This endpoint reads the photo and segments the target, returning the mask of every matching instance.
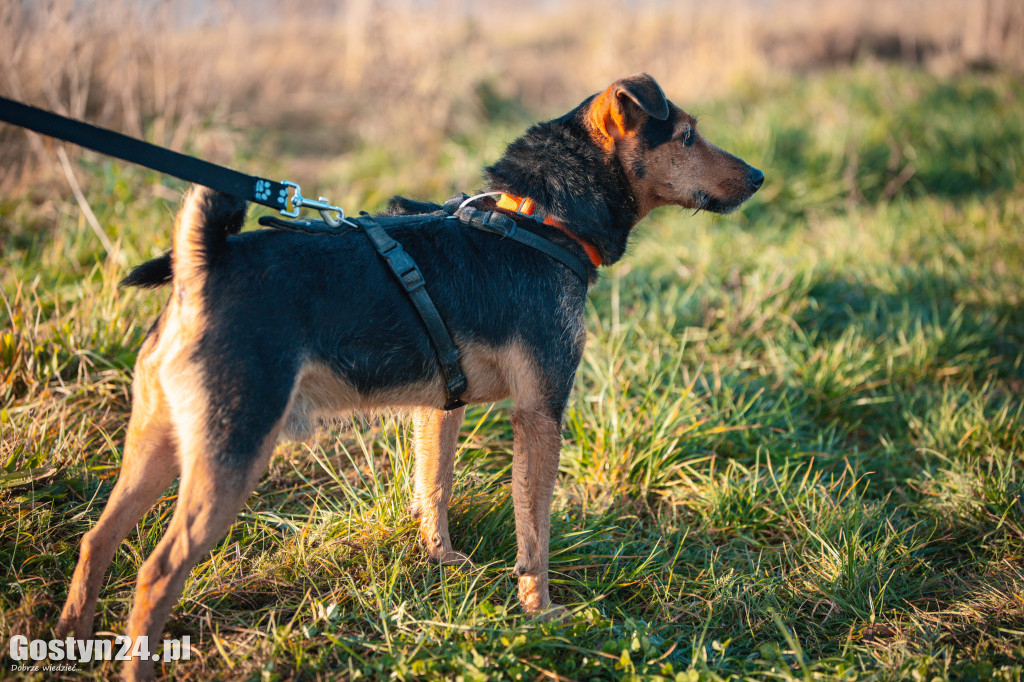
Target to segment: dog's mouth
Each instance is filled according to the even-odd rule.
[[[698,191],[694,193],[693,204],[695,211],[706,211],[721,214],[727,214],[737,209],[748,197],[744,197],[737,200],[727,200],[714,196],[702,191]]]

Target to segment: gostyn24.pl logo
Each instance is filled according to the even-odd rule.
[[[133,659],[148,659],[154,661],[188,661],[191,656],[190,636],[184,636],[180,639],[164,639],[161,651],[151,651],[148,637],[140,636],[134,640],[124,635],[118,635],[111,639],[77,639],[69,636],[65,639],[47,640],[40,639],[30,640],[24,635],[16,635],[10,638],[8,654],[13,662],[9,672],[34,672],[75,671],[78,663],[90,663],[94,661],[125,661]],[[41,661],[48,661],[47,665],[41,665]]]

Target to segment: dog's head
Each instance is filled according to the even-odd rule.
[[[658,206],[674,205],[726,214],[738,207],[761,186],[764,176],[762,172],[707,141],[697,129],[697,120],[667,99],[658,84],[649,75],[641,73],[618,80],[589,101],[584,114],[587,126],[596,142],[618,159],[628,178],[637,203],[639,218]]]

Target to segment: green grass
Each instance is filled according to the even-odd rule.
[[[706,136],[765,170],[766,185],[742,211],[723,218],[661,209],[641,226],[626,261],[608,271],[590,295],[588,345],[567,419],[552,532],[552,594],[575,614],[566,624],[537,624],[522,618],[515,603],[513,523],[508,485],[512,434],[504,406],[471,408],[464,428],[452,508],[452,541],[476,560],[477,571],[436,567],[425,560],[410,516],[410,440],[404,425],[387,415],[279,448],[268,473],[228,536],[194,572],[167,631],[191,636],[202,655],[173,669],[176,678],[306,678],[615,679],[1020,679],[1024,663],[1024,464],[1024,84],[1000,73],[939,79],[910,71],[867,66],[780,83],[750,84],[727,100],[682,104],[700,114]],[[0,634],[47,635],[62,605],[81,534],[96,520],[116,475],[129,406],[129,384],[136,348],[165,295],[115,289],[126,268],[168,246],[173,206],[159,176],[88,156],[78,171],[90,202],[120,253],[109,259],[67,192],[1,198],[0,413]],[[474,186],[475,174],[534,115],[489,99],[479,110],[491,116],[443,145],[439,168],[398,149],[358,150],[325,167],[321,191],[352,209],[378,207],[392,190],[436,198]],[[124,622],[139,565],[156,543],[174,505],[173,487],[119,551],[101,596],[96,629],[117,631]],[[257,149],[244,164],[263,173]],[[287,175],[288,158],[273,161]]]

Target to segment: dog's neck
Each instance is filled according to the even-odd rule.
[[[630,231],[639,219],[636,203],[626,176],[616,158],[600,148],[593,140],[580,115],[582,107],[558,119],[533,126],[522,137],[510,144],[501,160],[485,169],[489,191],[502,191],[532,199],[548,213],[556,217],[583,241],[594,245],[600,254],[602,263],[609,265],[619,260],[625,252]]]

